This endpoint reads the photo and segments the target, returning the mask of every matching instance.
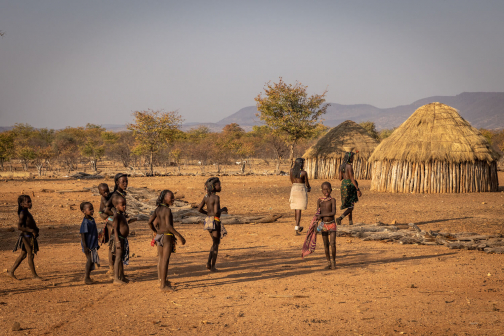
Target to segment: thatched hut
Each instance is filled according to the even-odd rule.
[[[307,150],[303,157],[306,161],[304,165],[310,179],[327,179],[338,178],[338,169],[346,152],[350,150],[360,151],[355,157],[353,166],[356,179],[371,179],[371,166],[368,162],[368,159],[378,144],[376,140],[372,138],[364,128],[352,121],[348,120],[333,128],[326,134],[313,146]]]
[[[437,102],[420,107],[398,128],[386,139],[379,144],[369,160],[373,163],[372,174],[371,190],[391,192],[445,193],[456,193],[498,191],[497,161],[499,157],[481,133],[460,116],[456,110],[449,106]]]

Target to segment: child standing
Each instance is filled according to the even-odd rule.
[[[84,218],[81,224],[80,230],[81,238],[81,243],[82,249],[85,254],[87,259],[85,269],[85,274],[84,283],[88,285],[94,283],[90,277],[90,273],[94,268],[94,264],[100,265],[97,249],[99,249],[98,240],[98,232],[96,224],[93,217],[94,211],[93,205],[89,202],[81,202],[80,208],[84,215]]]
[[[220,209],[220,198],[216,194],[217,192],[221,192],[221,183],[218,177],[212,177],[207,180],[205,184],[206,194],[198,207],[199,212],[207,215],[204,226],[204,230],[208,230],[213,242],[209,255],[206,267],[213,272],[218,271],[215,267],[218,253],[218,250],[221,238],[227,235],[227,232],[220,220],[221,213],[228,210],[225,208]],[[206,206],[206,210],[202,209]]]
[[[36,273],[34,262],[34,257],[39,249],[37,239],[39,235],[39,230],[33,217],[29,211],[32,207],[32,202],[30,196],[26,195],[20,195],[18,198],[18,209],[17,211],[19,219],[18,224],[18,228],[21,232],[15,246],[13,252],[16,252],[18,248],[21,248],[21,252],[11,269],[7,273],[11,278],[18,280],[14,273],[24,259],[28,256],[28,264],[34,279],[42,280]]]
[[[336,237],[337,227],[335,222],[336,206],[336,200],[331,197],[332,187],[329,182],[323,182],[321,187],[324,198],[319,198],[317,202],[317,208],[319,211],[317,218],[320,222],[317,229],[322,235],[328,265],[324,269],[336,269]],[[329,245],[331,246],[332,258],[330,256]],[[330,237],[330,243],[329,240],[329,235]]]
[[[181,240],[182,246],[186,242],[184,237],[173,227],[173,216],[169,207],[174,203],[174,194],[169,190],[163,190],[160,195],[156,203],[157,207],[149,220],[148,224],[151,229],[156,235],[154,239],[156,242],[158,250],[158,277],[161,282],[160,288],[164,291],[173,291],[171,284],[167,279],[168,268],[170,257],[172,252],[175,253],[176,247],[177,237]],[[158,224],[155,227],[154,223],[156,219]]]
[[[105,244],[114,239],[113,236],[113,229],[112,224],[114,215],[111,209],[107,209],[107,202],[109,202],[111,195],[108,185],[106,183],[102,183],[98,185],[98,190],[101,197],[100,203],[99,214],[100,218],[105,221],[104,236],[103,240],[101,243]],[[113,275],[114,265],[114,255],[112,252],[112,247],[110,244],[109,247],[108,255],[109,261],[109,273]]]
[[[125,216],[126,206],[126,199],[118,195],[114,194],[112,197],[112,202],[116,211],[113,222],[114,238],[113,250],[115,254],[114,273],[114,284],[125,284],[126,282],[123,265],[129,265],[129,245],[128,241],[129,229],[128,221]]]

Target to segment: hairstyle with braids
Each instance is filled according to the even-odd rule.
[[[173,195],[173,192],[169,190],[162,190],[156,202],[156,206],[160,206],[164,203],[165,195],[169,193]]]
[[[92,206],[92,203],[88,202],[89,201],[85,201],[81,203],[80,206],[80,210],[83,212],[86,206],[88,205]]]
[[[118,180],[122,177],[124,176],[127,177],[127,174],[121,173],[117,173],[114,178],[114,187],[113,192],[116,192],[118,188]]]
[[[302,172],[305,160],[302,158],[297,158],[294,163],[293,170],[294,179],[295,178],[300,178],[301,170]]]
[[[218,183],[220,183],[220,181],[218,177],[210,177],[205,183],[205,188],[207,192],[207,195],[210,195],[215,189],[215,185]]]
[[[18,197],[18,211],[17,209],[18,216],[23,209],[23,208],[21,204],[26,200],[31,200],[30,196],[28,195],[23,194]]]
[[[347,152],[344,157],[343,161],[340,167],[340,171],[343,173],[345,173],[346,169],[346,167],[348,163],[351,159],[354,154],[353,152]]]

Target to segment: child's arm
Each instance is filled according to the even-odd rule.
[[[311,191],[311,187],[309,183],[308,175],[304,170],[305,180],[305,185],[307,189],[308,193],[309,192]]]
[[[360,196],[361,198],[362,194],[358,186],[358,184],[355,180],[354,178],[354,174],[352,166],[349,166],[349,171],[348,169],[350,179],[354,186],[356,187],[359,198]]]
[[[320,208],[320,199],[318,199],[317,202],[317,212]],[[319,220],[322,218],[321,214],[318,214],[317,217],[318,221]]]
[[[148,224],[150,228],[153,232],[157,234],[157,231],[153,224],[157,216],[157,208],[151,216],[148,222]]]
[[[109,216],[115,216],[116,212],[116,210],[112,203],[112,197],[110,197],[108,201],[107,201],[104,209],[103,212]]]
[[[182,245],[185,245],[186,241],[184,237],[173,227],[173,218],[172,214],[171,209],[167,208],[169,209],[166,209],[167,222],[166,220],[167,226],[167,231],[178,237],[181,241]]]
[[[204,214],[207,215],[207,211],[202,208],[205,206],[205,196],[199,205],[197,209],[198,211],[199,212]]]
[[[85,238],[85,233],[81,233],[81,239],[84,251],[84,253],[88,254],[90,251],[89,247],[87,246]]]
[[[220,218],[221,214],[220,201],[220,197],[216,195],[215,194],[216,199],[214,203],[214,211],[215,217],[216,217]]]
[[[119,237],[120,233],[119,226],[119,222],[118,215],[117,215],[113,217],[115,218],[114,219],[112,223],[113,228],[115,235],[114,233],[114,237],[115,245],[116,249],[121,249],[121,246]]]
[[[33,229],[26,226],[27,215],[26,215],[23,210],[19,215],[18,230],[23,231],[21,232],[36,233],[38,232],[38,228],[35,228]]]

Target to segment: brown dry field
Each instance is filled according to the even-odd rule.
[[[221,204],[228,207],[231,214],[258,214],[279,213],[284,216],[277,222],[269,224],[227,225],[228,235],[222,240],[218,262],[219,273],[209,273],[204,267],[211,241],[200,225],[175,225],[188,240],[172,257],[168,276],[177,290],[172,293],[161,293],[158,287],[155,249],[150,246],[151,235],[145,221],[130,225],[136,234],[130,238],[130,253],[134,254],[125,270],[132,282],[124,286],[113,285],[106,273],[107,256],[105,247],[100,252],[103,267],[91,273],[97,284],[89,286],[82,284],[85,259],[80,247],[79,227],[83,216],[79,210],[68,210],[68,205],[90,199],[97,209],[99,198],[89,193],[42,193],[41,189],[79,189],[96,185],[103,181],[41,180],[0,182],[0,260],[2,273],[0,277],[0,334],[57,335],[168,335],[172,334],[319,335],[504,335],[504,255],[488,255],[480,251],[451,250],[441,246],[402,245],[393,243],[365,242],[355,238],[337,238],[337,270],[322,270],[326,263],[320,237],[316,252],[303,260],[300,256],[304,236],[293,236],[293,214],[288,205],[290,186],[288,176],[227,176],[222,178]],[[369,181],[360,181],[363,195],[354,212],[354,222],[374,223],[378,219],[383,222],[416,223],[423,229],[457,232],[500,233],[504,225],[504,192],[473,194],[383,194],[369,191]],[[34,195],[32,212],[41,230],[40,250],[34,261],[42,281],[32,281],[25,261],[16,273],[20,281],[11,280],[5,273],[18,255],[11,252],[18,234],[7,229],[16,226],[16,198],[23,191]],[[203,195],[203,183],[207,177],[179,177],[130,178],[130,187],[168,188],[183,194],[188,202],[199,202]],[[315,209],[316,198],[320,197],[320,180],[314,180],[308,210],[303,213],[303,222],[306,228]],[[17,332],[10,331],[16,320],[23,329]],[[338,181],[331,181],[334,187],[340,187]],[[502,185],[504,178],[502,171],[499,176]],[[333,194],[340,202],[337,189]]]

